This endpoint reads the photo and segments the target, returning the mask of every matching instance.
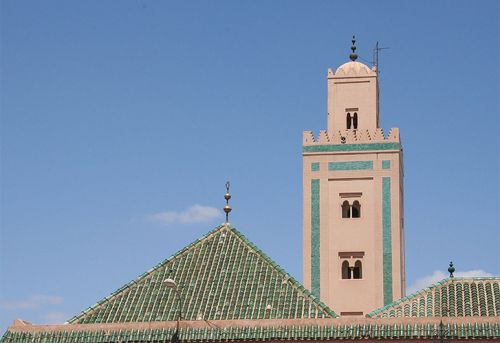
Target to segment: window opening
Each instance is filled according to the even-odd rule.
[[[345,200],[342,204],[341,206],[342,210],[342,218],[360,218],[361,216],[361,206],[359,202],[360,201],[355,200],[352,204],[352,205],[348,202],[350,201]]]
[[[351,279],[351,272],[348,261],[343,261],[342,266],[342,279]]]
[[[351,115],[348,111],[346,118],[346,125],[347,129],[351,129],[351,124],[352,120]]]
[[[342,218],[349,218],[351,217],[350,208],[349,202],[346,199],[342,204]]]
[[[356,111],[353,116],[352,123],[353,121],[353,129],[357,129],[358,125],[358,115]]]
[[[352,218],[360,218],[360,204],[357,200],[353,202],[351,213],[352,213]]]
[[[353,273],[353,279],[361,279],[362,277],[362,264],[360,260],[357,260],[355,263],[352,273]]]

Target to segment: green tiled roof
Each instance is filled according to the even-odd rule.
[[[179,305],[183,320],[206,320],[300,318],[321,318],[336,317],[335,313],[317,299],[298,282],[288,274],[234,228],[223,225],[210,232],[110,295],[85,311],[69,320],[69,323],[112,323],[135,322],[172,321],[177,319]],[[179,290],[179,297],[176,297],[175,290],[167,288],[162,282],[168,278],[175,280]]]
[[[177,341],[189,342],[200,341],[223,342],[238,341],[315,340],[356,339],[474,339],[498,339],[500,335],[500,324],[496,322],[481,323],[448,324],[430,323],[340,324],[327,325],[284,326],[250,327],[227,327],[181,328],[177,337]],[[176,328],[167,329],[110,330],[80,331],[13,332],[9,331],[4,335],[0,342],[24,343],[33,342],[67,343],[142,342],[162,342],[175,341]]]
[[[476,277],[474,278],[447,278],[427,288],[396,301],[368,314],[369,317],[377,318],[386,317],[461,317],[478,316],[489,317],[500,316],[500,277]]]

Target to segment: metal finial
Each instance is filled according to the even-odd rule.
[[[226,194],[224,195],[225,201],[226,199],[226,204],[223,209],[225,213],[226,217],[225,223],[227,224],[229,223],[228,218],[229,214],[232,210],[232,209],[229,204],[229,200],[231,199],[231,195],[229,193],[230,183],[228,180],[226,183]]]
[[[352,44],[351,48],[352,52],[349,57],[350,57],[351,60],[354,61],[358,58],[358,55],[355,53],[356,49],[356,45],[355,47],[356,40],[354,35],[353,34],[352,40]]]
[[[454,277],[453,273],[455,272],[455,269],[453,265],[453,262],[450,262],[449,265],[448,272],[450,273],[450,277],[452,278]]]

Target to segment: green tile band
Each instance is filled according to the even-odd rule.
[[[311,164],[311,171],[319,171],[320,167],[320,166],[319,162],[314,162],[312,163]]]
[[[401,144],[393,142],[391,143],[379,143],[357,144],[346,144],[324,145],[319,145],[303,146],[303,153],[312,152],[324,152],[347,151],[361,151],[384,150],[401,150]]]
[[[384,303],[385,306],[393,301],[392,282],[392,248],[391,225],[391,182],[390,177],[382,177],[382,200],[383,242],[383,281]]]
[[[391,161],[389,160],[383,160],[382,163],[382,169],[390,169],[391,167]]]
[[[349,161],[345,162],[329,162],[328,167],[329,170],[332,171],[354,170],[373,170],[373,161]]]
[[[396,341],[422,340],[431,341],[439,337],[441,341],[455,341],[469,339],[477,339],[494,341],[500,338],[500,327],[494,319],[487,322],[476,320],[460,324],[455,321],[437,325],[430,319],[416,321],[412,324],[407,317],[406,320],[390,322],[377,320],[372,323],[357,322],[353,320],[350,324],[332,321],[329,325],[318,322],[305,322],[301,325],[284,323],[266,323],[262,326],[250,325],[240,327],[235,324],[230,324],[226,327],[222,328],[213,324],[204,328],[192,327],[178,329],[174,327],[166,328],[149,328],[145,323],[134,330],[129,327],[91,328],[75,329],[70,326],[63,328],[57,327],[38,332],[28,329],[8,330],[2,338],[2,342],[16,343],[39,342],[89,343],[110,342],[169,342],[174,341],[191,343],[196,342],[275,341],[291,342],[296,341],[336,341],[343,338],[350,341],[372,341],[380,338],[380,342],[392,339]]]
[[[312,294],[319,298],[320,296],[320,179],[312,179],[311,182],[311,290]]]

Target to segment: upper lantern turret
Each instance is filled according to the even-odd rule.
[[[362,63],[355,60],[359,57],[356,53],[355,38],[353,35],[351,51],[353,52],[349,56],[351,61],[343,64],[336,69],[334,74],[332,69],[328,69],[328,132],[332,135],[335,131],[346,130],[366,129],[371,130],[379,128],[379,111],[378,76],[375,68],[372,68]]]

